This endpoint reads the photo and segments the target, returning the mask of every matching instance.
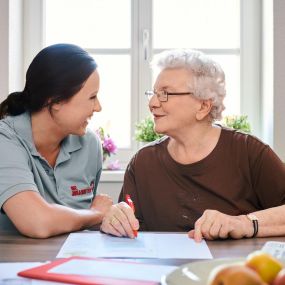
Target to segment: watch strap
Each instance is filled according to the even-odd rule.
[[[259,226],[258,222],[258,218],[255,215],[251,214],[247,214],[246,216],[251,222],[252,220],[253,228],[253,235],[250,237],[252,238],[256,237],[258,233]]]

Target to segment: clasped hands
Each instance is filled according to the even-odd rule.
[[[134,214],[133,210],[128,204],[124,202],[119,203],[112,206],[104,217],[102,223],[100,230],[106,233],[121,237],[126,236],[131,238],[135,238],[133,231],[134,230],[138,230],[139,228],[139,222],[136,218]]]
[[[252,236],[252,225],[245,215],[235,216],[227,215],[215,210],[205,210],[203,214],[195,223],[194,229],[188,232],[188,236],[198,242],[200,242],[204,238],[208,240],[221,239],[225,239],[229,237],[236,239]],[[133,230],[139,230],[139,222],[136,218],[131,207],[124,202],[121,202],[112,206],[103,219],[101,230],[106,233],[121,237],[124,236],[134,238]]]

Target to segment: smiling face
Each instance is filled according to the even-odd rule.
[[[203,101],[196,98],[192,95],[174,95],[168,96],[168,102],[160,102],[155,94],[151,99],[149,103],[149,107],[154,117],[155,125],[155,132],[162,133],[171,136],[183,131],[194,124],[206,117],[208,113],[203,112]],[[155,82],[154,89],[156,91],[164,90],[171,93],[182,92],[189,92],[193,91],[194,84],[192,72],[184,68],[177,68],[175,69],[166,69],[160,72]]]
[[[94,112],[101,112],[101,106],[97,96],[99,89],[99,73],[95,70],[89,77],[84,84],[80,91],[73,96],[67,101],[62,102],[52,105],[52,113],[55,124],[59,127],[62,132],[67,135],[70,134],[79,135],[81,136],[85,134],[87,125]]]

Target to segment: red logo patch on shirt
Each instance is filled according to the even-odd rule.
[[[85,188],[81,189],[78,189],[76,185],[74,185],[70,186],[72,192],[72,196],[85,195],[83,194],[91,193],[93,190],[94,186],[94,182],[92,182],[90,186],[90,187]]]

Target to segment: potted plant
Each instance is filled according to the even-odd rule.
[[[222,121],[222,125],[226,126],[227,127],[242,131],[246,133],[251,133],[251,129],[250,124],[248,121],[248,116],[244,115],[228,115],[230,116],[225,116]]]
[[[151,142],[162,137],[164,135],[158,134],[154,131],[154,123],[151,117],[147,117],[139,122],[135,125],[135,137],[136,141],[144,143],[149,142]]]

